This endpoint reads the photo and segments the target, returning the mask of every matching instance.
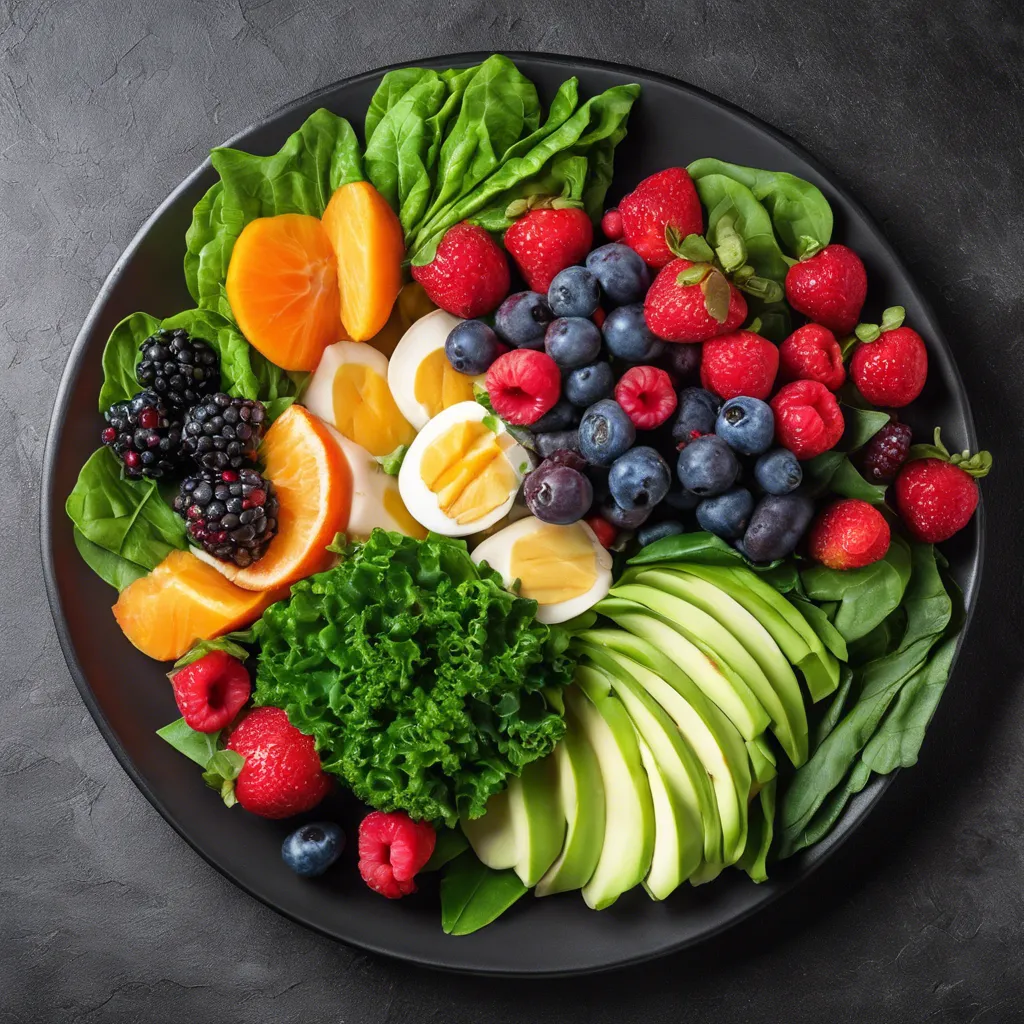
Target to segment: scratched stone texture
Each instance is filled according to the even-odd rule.
[[[3,459],[0,732],[0,1021],[21,1024],[112,1021],[251,1022],[617,1022],[1024,1021],[1024,780],[1020,557],[1024,239],[1024,18],[1017,0],[844,0],[637,0],[342,3],[262,0],[0,0],[0,455]],[[739,105],[788,133],[834,171],[876,216],[932,300],[956,352],[995,471],[987,482],[989,557],[976,621],[918,767],[901,775],[867,825],[817,877],[773,909],[698,951],[604,978],[530,984],[441,976],[360,954],[292,925],[233,887],[179,840],[119,768],[82,704],[61,658],[44,595],[38,550],[39,477],[47,419],[67,353],[102,281],[141,222],[211,147],[294,97],[379,65],[437,53],[496,48],[555,51],[633,63],[687,80]]]

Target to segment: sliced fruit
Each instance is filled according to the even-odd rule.
[[[651,867],[642,885],[652,899],[663,900],[695,872],[697,865],[691,869],[684,867],[690,860],[687,840],[691,823],[685,805],[671,787],[665,771],[643,736],[638,736],[641,758],[651,789],[655,823],[655,841]]]
[[[747,742],[747,747],[753,772],[754,779],[759,786],[769,781],[777,776],[776,760],[775,755],[765,737],[761,736]]]
[[[124,589],[113,607],[114,616],[125,635],[135,647],[151,658],[161,661],[176,660],[188,651],[197,640],[210,639],[249,625],[274,601],[286,595],[283,591],[255,593],[237,586],[188,551],[173,551],[153,570]]]
[[[462,830],[479,860],[486,866],[494,870],[502,870],[512,868],[518,860],[518,850],[512,826],[509,792],[507,788],[492,796],[488,801],[483,816],[473,819],[463,818],[460,823]]]
[[[337,266],[333,248],[321,222],[316,217],[299,214],[284,214],[252,220],[242,231],[234,245],[226,277],[226,291],[232,312],[246,339],[269,360],[286,370],[313,371],[327,346],[345,338],[340,313]]]
[[[566,831],[566,820],[559,803],[556,767],[552,758],[544,758],[525,765],[519,778],[512,778],[509,783],[509,802],[511,822],[517,850],[517,857],[514,869],[525,886],[533,887],[552,865],[562,849]]]
[[[341,319],[350,338],[355,341],[365,341],[377,335],[387,324],[402,285],[401,265],[405,254],[403,230],[397,216],[383,197],[369,182],[359,181],[343,185],[335,191],[323,215],[323,225],[337,258],[337,283],[340,290],[340,307]]]

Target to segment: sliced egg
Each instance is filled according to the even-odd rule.
[[[402,414],[395,402],[388,384],[388,358],[366,343],[343,341],[327,347],[313,375],[303,401],[310,411],[335,428],[345,437],[375,456],[388,455],[401,445],[411,443],[416,431]]]
[[[511,509],[523,478],[532,466],[531,456],[507,431],[500,420],[475,401],[466,401],[447,408],[431,419],[415,438],[406,455],[398,476],[399,492],[409,512],[424,528],[446,536],[462,537],[483,531],[506,515]]]
[[[416,321],[405,333],[394,350],[388,369],[388,382],[398,407],[408,422],[418,430],[423,428],[431,418],[450,406],[473,399],[473,383],[484,379],[461,374],[452,368],[445,353],[445,343],[451,330],[463,321],[444,310],[437,309]]]
[[[520,582],[519,595],[538,601],[537,620],[550,624],[562,622],[581,614],[607,595],[612,583],[612,556],[602,545],[590,527],[582,521],[569,525],[548,524],[532,516],[514,523],[480,543],[471,554],[474,561],[487,563],[501,575],[506,587],[511,587],[518,578]]]

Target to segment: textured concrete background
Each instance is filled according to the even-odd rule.
[[[1017,0],[905,0],[798,3],[781,0],[641,0],[335,3],[324,0],[1,1],[0,6],[0,433],[4,502],[0,715],[0,1021],[345,1021],[489,1021],[1008,1021],[1024,1019],[1024,808],[1024,710],[1019,535],[1021,346],[1024,215],[1019,186],[1024,169],[1024,18]],[[448,978],[362,955],[293,926],[234,888],[181,842],[126,779],[85,711],[61,659],[43,591],[38,552],[38,486],[46,423],[66,354],[100,284],[128,240],[164,195],[217,143],[295,96],[382,64],[438,53],[503,47],[579,54],[644,65],[716,92],[787,132],[836,172],[879,219],[934,303],[960,360],[983,440],[997,458],[988,482],[989,558],[978,616],[918,767],[902,775],[866,827],[813,881],[771,911],[697,952],[608,978],[534,984]]]

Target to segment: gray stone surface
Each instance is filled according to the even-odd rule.
[[[0,6],[0,451],[3,461],[2,605],[0,715],[0,1022],[76,1021],[492,1021],[1009,1021],[1023,1019],[1024,767],[1019,533],[1024,235],[1020,184],[1024,168],[1024,17],[1016,0],[798,3],[772,0],[453,2],[332,3],[326,0],[1,1]],[[177,838],[121,771],[79,700],[53,636],[38,557],[38,489],[46,422],[66,355],[101,282],[141,222],[210,147],[295,96],[381,64],[437,53],[501,47],[565,52],[640,64],[718,93],[789,133],[836,172],[879,219],[935,304],[960,361],[983,439],[997,460],[987,484],[990,552],[978,616],[918,767],[900,777],[866,827],[815,879],[770,911],[701,950],[607,978],[533,984],[445,977],[366,956],[303,931],[235,889]]]

